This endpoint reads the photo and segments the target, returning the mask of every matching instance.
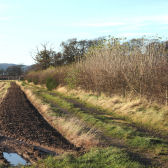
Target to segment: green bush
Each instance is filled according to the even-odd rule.
[[[35,78],[34,77],[33,82],[36,86],[38,84],[38,80],[39,79]]]
[[[58,85],[58,84],[54,78],[51,77],[47,78],[46,83],[46,85],[47,89],[51,91],[51,90],[55,89]]]
[[[25,81],[23,81],[21,85],[24,86],[26,85]]]
[[[67,86],[72,89],[76,88],[77,86],[78,77],[77,77],[79,72],[77,71],[79,70],[74,69],[70,69],[72,70],[68,72],[67,75],[64,80]]]
[[[28,83],[29,83],[33,81],[31,79],[27,79]]]

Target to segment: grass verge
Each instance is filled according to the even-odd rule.
[[[135,151],[139,154],[151,159],[155,162],[162,162],[167,164],[166,159],[168,155],[168,142],[159,137],[149,135],[148,132],[142,131],[132,124],[131,120],[127,120],[127,118],[123,116],[118,115],[113,111],[108,110],[97,105],[94,105],[85,101],[76,95],[71,93],[67,94],[58,91],[49,91],[45,88],[25,83],[21,83],[24,85],[24,90],[31,90],[31,92],[44,102],[50,106],[50,112],[45,109],[44,111],[50,118],[56,129],[62,133],[65,137],[80,146],[80,145],[85,147],[85,145],[90,147],[94,144],[89,144],[92,140],[96,139],[96,132],[102,133],[105,137],[101,136],[100,142],[108,140],[109,145],[117,146],[123,145],[125,151],[135,152]],[[76,129],[79,131],[74,131],[76,126],[80,126],[81,127]],[[34,98],[35,102],[37,101],[37,98]],[[98,99],[96,95],[94,99]],[[78,138],[82,136],[82,140]],[[91,138],[89,139],[87,133]],[[113,143],[115,139],[115,144]],[[40,105],[41,108],[43,105]],[[82,134],[85,132],[86,134]],[[75,132],[75,134],[72,133]]]
[[[147,135],[143,132],[138,131],[136,127],[132,127],[130,123],[122,119],[118,118],[116,119],[112,114],[107,116],[107,115],[106,111],[97,110],[98,109],[92,107],[93,110],[89,110],[87,111],[80,108],[74,106],[74,103],[66,101],[66,99],[61,96],[55,94],[53,95],[44,91],[40,93],[40,94],[47,103],[52,102],[52,104],[55,104],[66,112],[64,115],[69,114],[69,113],[74,115],[81,119],[84,122],[92,128],[93,127],[99,129],[104,135],[109,137],[118,138],[124,142],[128,145],[134,147],[138,147],[139,149],[148,150],[152,150],[157,151],[160,149],[161,151],[164,147],[168,149],[168,146],[164,140]],[[94,109],[98,111],[94,113],[93,114]]]
[[[32,166],[29,167],[32,168],[64,168],[62,167],[67,168],[145,168],[146,166],[136,161],[132,160],[128,154],[124,152],[119,149],[112,147],[108,147],[110,148],[102,149],[93,149],[89,152],[83,155],[78,157],[74,157],[73,155],[62,156],[58,157],[49,157],[43,160]]]
[[[136,97],[129,97],[125,98],[117,96],[109,97],[102,94],[99,96],[96,95],[91,92],[86,92],[82,90],[68,89],[65,87],[60,87],[56,89],[56,92],[62,94],[67,96],[65,97],[69,97],[77,99],[81,102],[86,104],[90,104],[90,106],[91,106],[105,110],[109,114],[117,115],[118,117],[123,118],[143,128],[156,131],[156,132],[160,132],[161,134],[166,135],[168,134],[168,107],[163,105],[159,105],[156,103],[152,103],[144,99]]]
[[[7,91],[10,86],[10,82],[5,82],[7,81],[3,82],[5,81],[0,81],[0,103],[1,103],[7,92]]]

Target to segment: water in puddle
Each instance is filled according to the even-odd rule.
[[[9,162],[11,166],[18,166],[19,164],[24,165],[28,165],[30,164],[19,155],[16,153],[11,153],[3,152],[3,155],[5,159]]]

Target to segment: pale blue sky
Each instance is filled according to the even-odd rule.
[[[166,38],[168,37],[168,0],[0,0],[0,63],[21,63],[29,65],[33,63],[33,59],[31,58],[31,54],[40,43],[49,42],[55,50],[57,50],[61,42],[71,38],[86,39],[95,38],[101,36],[125,36],[129,38],[136,37],[157,35]]]

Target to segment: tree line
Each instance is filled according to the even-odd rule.
[[[65,42],[62,42],[60,46],[61,46],[61,51],[57,52],[53,50],[54,49],[48,47],[47,43],[45,44],[41,44],[42,49],[40,51],[37,47],[37,50],[33,58],[34,59],[36,64],[31,67],[34,70],[44,70],[51,66],[55,67],[63,65],[70,64],[81,59],[91,46],[95,46],[101,44],[99,43],[103,43],[104,38],[102,37],[92,40],[77,40],[76,38],[70,39]]]
[[[0,69],[0,76],[21,76],[24,72],[23,65],[17,65],[15,66],[9,66],[6,70],[4,69]]]
[[[58,52],[53,50],[52,48],[49,48],[47,44],[43,44],[41,45],[42,49],[40,51],[37,47],[37,50],[33,58],[35,60],[35,64],[31,67],[31,70],[44,70],[51,66],[55,67],[59,66],[73,63],[73,62],[81,60],[91,47],[100,46],[107,46],[109,43],[111,46],[115,45],[115,47],[117,42],[120,46],[124,46],[130,48],[131,51],[133,49],[140,50],[143,52],[148,52],[149,48],[154,45],[156,49],[166,45],[166,50],[168,50],[168,42],[162,42],[157,39],[150,40],[143,38],[136,39],[132,39],[127,41],[123,41],[123,43],[121,38],[111,38],[107,39],[106,37],[99,37],[99,38],[92,40],[77,40],[76,38],[70,39],[65,42],[62,42],[60,46],[61,46],[61,51]]]

